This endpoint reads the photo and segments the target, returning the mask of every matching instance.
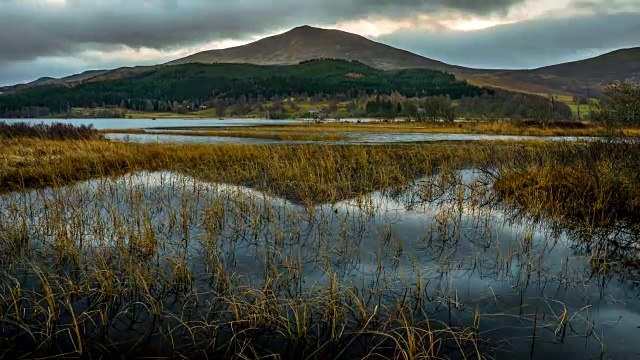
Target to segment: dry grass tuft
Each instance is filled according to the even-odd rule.
[[[494,185],[495,190],[506,199],[534,213],[551,215],[556,218],[569,218],[599,226],[614,224],[618,222],[637,223],[640,219],[640,145],[635,143],[607,142],[603,141],[584,144],[555,144],[546,146],[533,151],[520,151],[515,153],[510,161],[503,164],[499,176]]]

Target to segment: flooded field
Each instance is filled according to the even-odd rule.
[[[634,341],[640,333],[640,290],[635,276],[615,265],[638,256],[634,229],[586,229],[533,218],[501,202],[493,190],[491,172],[473,168],[461,171],[440,171],[394,191],[375,191],[336,203],[304,204],[247,187],[208,182],[175,172],[136,172],[120,177],[95,179],[73,185],[10,193],[0,196],[0,309],[1,313],[0,348],[8,355],[97,354],[125,353],[131,356],[230,356],[257,358],[278,354],[287,358],[495,358],[634,359],[640,357],[640,344]]]

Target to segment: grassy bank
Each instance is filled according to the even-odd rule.
[[[401,122],[395,123],[373,122],[371,123],[334,123],[287,125],[282,126],[272,125],[245,127],[243,131],[251,130],[255,131],[302,132],[376,132],[399,133],[430,133],[463,134],[506,135],[527,136],[565,136],[596,137],[605,136],[611,132],[602,126],[586,123],[552,123],[547,126],[527,123],[509,122],[475,122],[453,123],[417,123]],[[624,136],[640,136],[640,127],[627,127],[621,130]],[[204,130],[204,127],[189,128],[195,130]],[[224,130],[232,130],[227,128]]]

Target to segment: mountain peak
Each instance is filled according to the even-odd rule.
[[[302,25],[297,27],[296,27],[289,31],[295,32],[293,31],[317,30],[322,30],[319,28],[313,27],[309,25]]]
[[[372,67],[386,70],[414,68],[425,68],[450,72],[461,68],[453,66],[367,39],[359,35],[339,30],[326,29],[303,25],[292,29],[284,33],[262,39],[246,45],[227,49],[213,50],[199,53],[168,63],[170,65],[189,63],[248,63],[260,65],[291,65],[307,60],[323,58],[330,58],[346,60],[356,60]]]
[[[275,36],[276,38],[281,37],[289,37],[294,36],[299,37],[303,37],[320,36],[321,34],[325,34],[330,32],[331,30],[314,27],[307,25],[303,25],[294,28],[284,33]]]

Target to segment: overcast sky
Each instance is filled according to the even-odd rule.
[[[458,65],[487,68],[532,68],[594,56],[616,49],[640,46],[640,0],[232,0],[0,0],[0,86],[30,81],[43,76],[61,77],[86,70],[161,63],[204,50],[240,45],[305,24],[349,31],[435,59]]]

